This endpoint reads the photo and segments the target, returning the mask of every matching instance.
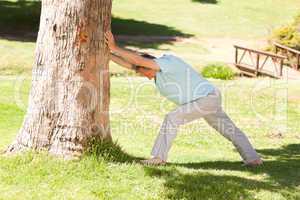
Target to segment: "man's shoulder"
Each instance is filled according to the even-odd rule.
[[[174,56],[167,54],[165,54],[155,59],[156,63],[158,63],[161,67],[170,65],[174,65],[174,64],[175,59]]]
[[[173,60],[181,60],[181,58],[174,54],[163,54],[161,57],[161,58]]]
[[[160,67],[163,72],[171,72],[175,73],[175,72],[179,73],[183,73],[184,72],[188,69],[192,69],[192,67],[184,61],[184,60],[177,56],[172,54],[165,54],[160,57],[154,60],[156,61],[156,62]]]
[[[184,63],[184,61],[182,59],[175,55],[171,54],[164,54],[155,60],[168,63],[176,64],[176,63],[180,64],[178,63]]]

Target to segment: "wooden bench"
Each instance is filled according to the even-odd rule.
[[[284,56],[275,54],[263,51],[261,51],[244,47],[236,45],[234,45],[235,49],[235,66],[239,69],[240,69],[242,74],[252,77],[256,77],[260,75],[268,76],[274,78],[281,78],[283,73],[283,68],[284,60],[287,58]],[[265,67],[268,61],[272,61],[271,62],[273,66],[269,66]],[[252,62],[248,63],[245,61],[246,55],[248,55],[248,59]]]
[[[277,55],[280,52],[284,53],[282,54],[288,57],[286,58],[290,61],[292,58],[288,55],[292,55],[292,57],[296,58],[296,63],[294,66],[292,63],[292,67],[297,70],[300,70],[300,51],[290,48],[281,44],[275,42],[274,44],[276,53]]]

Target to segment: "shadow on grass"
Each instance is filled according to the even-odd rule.
[[[192,167],[189,165],[172,164],[165,167],[156,167],[144,166],[145,174],[154,178],[164,179],[165,195],[166,199],[191,199],[189,200],[198,199],[216,199],[220,200],[237,199],[254,199],[253,191],[260,189],[271,191],[275,191],[280,189],[278,186],[250,179],[229,175],[220,175],[220,176],[204,172],[182,173],[184,172],[179,171],[178,166],[183,166],[187,168]],[[90,144],[91,147],[88,153],[88,156],[92,156],[100,160],[104,160],[108,162],[121,163],[135,163],[141,160],[143,158],[138,158],[130,155],[123,151],[121,147],[116,143],[97,140],[93,140]]]
[[[192,0],[192,2],[194,2],[206,4],[216,4],[219,2],[216,0]]]
[[[297,188],[300,184],[300,174],[298,169],[300,168],[300,144],[291,144],[278,149],[266,149],[258,150],[258,152],[262,154],[265,159],[264,165],[260,167],[256,168],[250,168],[242,167],[241,162],[235,162],[217,161],[213,162],[191,163],[185,163],[181,164],[175,163],[170,165],[183,167],[196,170],[201,169],[203,170],[208,169],[220,170],[241,171],[247,171],[253,174],[258,174],[265,175],[271,190],[273,184],[277,186],[283,190],[286,189],[294,191],[297,191]],[[290,198],[295,199],[300,198],[300,195]]]
[[[41,5],[41,1],[30,1],[22,0],[14,2],[0,0],[0,38],[4,38],[9,40],[22,41],[29,41],[34,42],[37,36],[39,25]],[[112,26],[113,32],[117,35],[124,35],[120,37],[122,44],[136,46],[142,48],[158,48],[159,44],[171,43],[177,40],[178,37],[184,38],[191,37],[191,34],[187,34],[173,27],[167,25],[145,22],[147,21],[140,21],[132,19],[124,19],[116,17],[113,17],[112,22]]]
[[[183,32],[173,27],[161,24],[151,23],[144,21],[140,21],[132,19],[124,19],[116,17],[113,17],[112,22],[112,29],[114,34],[118,35],[117,40],[122,43],[125,47],[127,45],[136,46],[140,48],[151,48],[156,49],[162,44],[170,44],[179,40],[179,38],[188,38],[194,36],[191,34],[183,33]]]
[[[203,172],[183,173],[173,167],[169,168],[161,168],[146,167],[145,169],[147,174],[152,177],[162,178],[166,181],[164,186],[168,189],[164,190],[165,192],[166,198],[171,199],[204,199],[202,200],[211,199],[225,200],[232,199],[254,199],[255,195],[255,191],[259,190],[263,190],[274,191],[281,188],[267,183],[245,178],[229,175],[217,175]]]
[[[109,162],[122,163],[131,163],[138,162],[144,158],[135,157],[125,152],[117,142],[98,140],[100,139],[94,139],[89,142],[89,148],[86,153],[86,156],[92,156],[96,158],[97,159],[104,160]]]
[[[140,35],[143,36],[163,36],[176,37],[174,36],[183,37],[188,37],[192,36],[192,35],[184,33],[171,26],[159,24],[136,20],[134,19],[126,19],[117,17],[113,17],[112,22],[112,29],[116,35],[138,36]]]
[[[168,199],[200,199],[254,199],[257,191],[262,190],[279,193],[285,196],[288,195],[290,199],[300,199],[297,188],[300,184],[300,175],[298,171],[300,167],[300,144],[291,144],[279,149],[263,149],[259,151],[265,158],[272,157],[273,160],[266,160],[263,166],[256,168],[251,168],[243,167],[240,162],[230,162],[222,161],[195,163],[172,163],[163,167],[158,167],[144,166],[144,170],[148,176],[157,178],[164,179],[165,195]],[[100,142],[93,146],[91,154],[99,158],[103,158],[109,162],[128,163],[134,163],[139,162],[142,158],[135,157],[128,154],[123,151],[120,146],[115,143],[108,143],[104,144]],[[227,175],[223,173],[219,175],[206,172],[203,170],[222,170],[248,172],[252,174],[264,176],[264,180],[260,181],[233,175]]]
[[[4,1],[0,0],[0,37],[11,40],[24,41],[35,41],[37,30],[38,32],[41,4],[39,1],[18,1],[14,2],[8,1]]]

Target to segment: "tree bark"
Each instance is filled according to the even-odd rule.
[[[21,129],[15,140],[7,149],[7,153],[14,153],[22,151],[26,149],[43,150],[47,150],[52,154],[62,156],[66,158],[80,156],[87,147],[89,139],[95,137],[103,139],[111,139],[109,124],[109,90],[110,86],[109,79],[108,63],[109,59],[109,51],[104,42],[104,33],[110,29],[111,17],[111,0],[42,0],[42,7],[40,24],[35,55],[35,63],[33,68],[32,81],[32,86],[29,98],[29,106]]]

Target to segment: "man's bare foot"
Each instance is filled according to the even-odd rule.
[[[155,157],[150,159],[144,160],[142,160],[141,163],[145,165],[159,166],[167,164],[165,163],[167,162],[159,158],[155,158]]]
[[[263,161],[260,159],[256,159],[256,160],[246,163],[245,166],[254,167],[255,167],[259,166],[263,164]]]

